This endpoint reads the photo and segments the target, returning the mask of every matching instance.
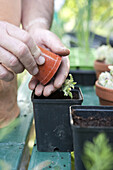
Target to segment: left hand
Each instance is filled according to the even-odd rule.
[[[33,90],[35,89],[35,93],[38,97],[39,96],[42,94],[45,96],[48,96],[53,92],[57,90],[57,89],[61,87],[67,77],[67,76],[69,72],[70,65],[68,56],[70,52],[67,48],[65,48],[63,44],[61,42],[59,38],[53,33],[48,30],[41,28],[31,28],[29,31],[29,32],[34,40],[35,40],[36,44],[43,47],[48,49],[54,53],[58,54],[58,55],[62,56],[62,61],[59,69],[56,75],[55,80],[50,82],[49,84],[44,86],[40,83],[38,81],[35,77],[32,77],[31,81],[29,83],[29,87],[32,91]]]

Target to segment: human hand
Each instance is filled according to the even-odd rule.
[[[32,77],[31,81],[29,83],[29,87],[32,91],[33,90],[35,89],[35,93],[38,97],[39,96],[43,93],[44,96],[48,96],[53,92],[57,90],[57,89],[61,87],[65,80],[69,72],[70,64],[69,65],[69,60],[67,55],[69,55],[69,50],[66,48],[64,46],[61,42],[59,38],[53,33],[47,30],[39,28],[35,29],[30,29],[30,33],[37,44],[38,45],[48,49],[53,52],[61,56],[63,56],[62,59],[62,61],[59,69],[55,77],[55,78],[54,82],[53,79],[48,85],[44,86],[38,82],[36,78],[34,77]]]
[[[38,65],[44,64],[45,60],[40,54],[41,54],[39,49],[34,41],[31,37],[30,34],[23,30],[13,25],[6,22],[0,21],[0,78],[1,80],[10,81],[14,78],[14,73],[19,73],[23,72],[24,68],[32,75],[36,75],[38,72]]]

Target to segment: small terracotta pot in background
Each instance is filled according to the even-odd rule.
[[[109,65],[108,64],[104,64],[106,63],[101,61],[95,60],[94,64],[95,72],[96,70],[96,74],[97,80],[101,72],[110,71],[108,67]]]
[[[99,86],[98,79],[95,84],[96,86],[96,93],[99,98],[100,104],[101,105],[107,105],[105,106],[109,105],[107,106],[113,106],[113,89],[111,89],[104,87],[100,85]]]
[[[45,63],[43,65],[39,66],[38,65],[39,71],[37,75],[34,76],[40,81],[41,84],[45,85],[50,81],[57,71],[61,63],[61,59],[62,59],[60,56],[53,53],[41,47],[39,47],[42,53],[41,54],[45,59]]]

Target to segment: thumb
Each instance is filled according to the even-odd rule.
[[[49,31],[47,31],[44,37],[44,43],[46,44],[43,44],[53,52],[57,54],[62,56],[66,56],[70,54],[70,50],[65,47],[62,43],[60,39],[53,33]]]

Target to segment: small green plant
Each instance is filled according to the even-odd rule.
[[[111,145],[109,144],[109,140],[107,138],[105,134],[102,133],[100,134],[92,140],[94,141],[92,142],[86,142],[84,146],[84,152],[83,159],[84,165],[87,170],[113,170],[113,151]]]
[[[69,73],[70,79],[66,79],[63,85],[62,86],[62,91],[64,92],[64,96],[70,96],[72,99],[73,97],[71,90],[72,89],[74,89],[74,84],[75,86],[76,82],[74,82],[74,80],[71,74],[70,75]]]

